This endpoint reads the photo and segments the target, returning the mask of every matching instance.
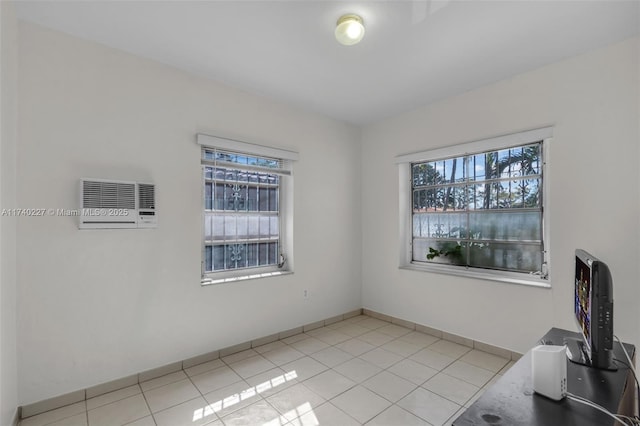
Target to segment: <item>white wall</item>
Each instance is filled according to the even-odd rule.
[[[616,331],[623,339],[640,344],[640,316],[637,312],[640,224],[638,158],[638,39],[631,40],[500,82],[364,128],[361,135],[359,129],[211,82],[162,65],[26,23],[19,24],[19,98],[17,207],[77,208],[77,179],[85,176],[154,181],[157,185],[160,226],[156,230],[78,231],[74,218],[54,217],[18,219],[18,352],[19,404],[26,404],[348,311],[360,306],[500,346],[524,352],[552,325],[574,329],[571,313],[573,249],[581,246],[609,263],[615,279]],[[552,290],[495,283],[398,269],[398,220],[396,155],[548,125],[556,126],[549,171],[552,272]],[[301,158],[295,168],[295,275],[203,288],[199,284],[200,250],[199,149],[193,138],[198,131],[300,151]],[[3,328],[2,368],[15,362],[5,356],[5,342],[15,338],[15,332]],[[15,315],[15,309],[5,310],[5,254],[3,250],[2,315]],[[311,292],[308,301],[301,298],[304,288]]]
[[[0,219],[0,425],[10,425],[15,415],[18,403],[17,353],[16,350],[16,264],[15,250],[16,246],[16,222],[14,218],[3,215]],[[17,22],[11,2],[0,2],[0,174],[0,210],[15,207],[16,188],[15,179],[16,168],[15,161],[17,117]]]
[[[19,403],[26,404],[319,320],[361,307],[360,232],[360,132],[357,128],[217,84],[150,61],[26,23],[19,24],[20,92],[18,166],[18,205],[27,208],[77,208],[79,177],[97,177],[156,182],[159,225],[155,230],[79,230],[73,217],[20,218],[18,228],[18,277]],[[194,141],[197,131],[299,151],[301,160],[295,164],[295,271],[294,275],[202,288],[200,284],[201,239],[200,148]],[[303,289],[309,289],[310,299],[303,300]]]
[[[640,299],[638,266],[639,252],[638,144],[639,139],[638,42],[636,38],[515,77],[366,127],[363,131],[362,159],[363,169],[363,307],[513,350],[526,352],[552,325],[577,331],[572,315],[573,275],[573,255],[575,248],[584,248],[609,264],[614,278],[615,331],[623,339],[640,344],[638,305]],[[551,239],[551,290],[398,269],[398,171],[393,158],[398,155],[540,127],[554,125],[554,139],[550,148],[548,211]]]

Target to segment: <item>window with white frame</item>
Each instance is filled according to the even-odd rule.
[[[545,187],[544,176],[544,154],[550,135],[550,128],[533,131],[398,157],[404,175],[409,181],[405,189],[410,193],[401,198],[406,202],[402,210],[407,213],[405,231],[408,250],[404,256],[405,265],[462,275],[481,274],[485,277],[546,285],[548,277],[544,208]]]
[[[296,159],[297,153],[204,135],[198,135],[198,141],[202,146],[203,235],[202,250],[203,254],[202,267],[203,283],[209,283],[274,275],[290,269],[286,266],[291,254],[290,217],[291,195],[291,160]]]

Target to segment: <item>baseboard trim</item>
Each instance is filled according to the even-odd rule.
[[[516,361],[520,358],[522,354],[424,325],[363,308],[354,310],[343,314],[249,341],[148,370],[140,373],[107,382],[101,384],[20,407],[16,411],[16,419],[12,426],[17,426],[18,420],[26,418],[124,388],[136,384],[188,368],[245,350],[287,338],[308,331],[325,326],[363,314],[375,318],[413,330],[476,349]]]
[[[364,308],[363,309],[363,314],[411,329],[443,339],[485,352],[515,361],[521,358],[522,354],[510,350],[455,334],[427,326],[391,316]]]
[[[241,343],[180,361],[165,365],[132,375],[100,384],[19,407],[16,413],[17,419],[22,419],[79,402],[136,384],[159,377],[209,361],[262,345],[331,324],[362,314],[362,309],[356,309],[340,315],[307,324],[288,330],[268,336]]]
[[[11,424],[11,426],[18,426],[19,422],[21,418],[21,407],[19,407],[15,410]]]

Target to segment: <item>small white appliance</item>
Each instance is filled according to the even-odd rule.
[[[564,398],[567,393],[567,359],[565,346],[547,345],[540,345],[532,349],[532,368],[533,388],[535,392],[554,400],[558,401]]]

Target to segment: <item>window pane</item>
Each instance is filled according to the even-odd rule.
[[[224,210],[225,202],[224,198],[225,196],[225,186],[224,184],[216,183],[215,187],[214,200],[214,209],[217,210]]]
[[[512,243],[473,243],[470,248],[469,265],[477,267],[517,271],[522,272],[535,272],[540,271],[543,257],[542,249],[541,245],[535,245]]]
[[[259,237],[260,236],[259,231],[259,217],[254,215],[248,217],[248,223],[247,238],[251,239],[255,239]]]
[[[213,222],[214,216],[209,213],[205,213],[204,218],[204,222],[205,228],[204,233],[206,241],[207,240],[212,240],[213,238]]]
[[[236,269],[277,264],[279,254],[277,242],[261,242],[259,243],[246,243],[211,245],[205,246],[205,272],[209,272],[221,270]]]
[[[414,212],[437,211],[440,206],[442,205],[437,203],[443,198],[438,194],[442,192],[441,187],[438,189],[424,189],[418,190],[413,192],[413,201],[414,205],[413,208]]]
[[[228,239],[235,239],[236,234],[237,230],[236,221],[236,217],[232,215],[226,215],[221,217],[225,218],[224,219],[224,236]],[[221,216],[220,214],[219,217]]]
[[[470,180],[484,180],[486,175],[485,170],[485,161],[484,154],[477,154],[479,155],[474,155],[470,157],[470,163],[469,165],[470,169]]]
[[[418,238],[426,238],[430,237],[435,238],[439,236],[444,238],[448,236],[452,227],[451,223],[452,221],[458,225],[462,225],[458,218],[454,217],[457,215],[452,215],[448,217],[450,215],[418,214],[413,215],[413,237]],[[454,228],[457,225],[453,225]]]
[[[228,152],[221,150],[204,149],[202,156],[204,160],[210,160],[237,164],[242,165],[247,165],[271,168],[280,168],[281,164],[281,160],[264,157],[254,156],[240,153]]]
[[[247,266],[250,267],[258,266],[258,245],[257,243],[253,243],[251,244],[247,244]]]
[[[238,183],[227,184],[227,186],[225,189],[225,210],[238,211],[246,211],[247,187],[246,185],[242,185]]]
[[[241,243],[237,244],[231,244],[225,245],[225,263],[226,269],[235,269],[245,267],[246,261],[246,245]]]
[[[414,178],[415,186],[429,186],[441,184],[445,182],[445,178],[440,171],[444,170],[444,164],[441,162],[430,162],[413,165]]]
[[[473,192],[470,193],[470,207],[475,210],[488,209],[521,208],[539,208],[541,200],[539,196],[540,188],[540,179],[524,179],[520,180],[493,182],[473,186]]]
[[[495,240],[518,241],[541,241],[541,212],[513,212],[482,212],[474,213],[469,216],[470,222],[470,238],[477,240]]]
[[[237,225],[236,235],[235,235],[237,239],[247,239],[248,237],[248,220],[247,216],[243,215],[238,215],[236,218],[236,227]]]
[[[539,207],[539,179],[522,179],[512,181],[502,182],[502,191],[500,203],[503,207],[516,208],[534,208]]]
[[[212,271],[213,269],[213,247],[209,245],[210,246],[205,246],[205,271]]]
[[[463,241],[447,241],[428,239],[415,239],[413,243],[413,261],[437,263],[457,265],[465,265],[467,261],[467,247],[468,243]],[[427,256],[431,256],[430,260]]]
[[[466,163],[463,157],[457,157],[436,162],[435,165],[435,169],[438,174],[439,179],[441,183],[449,183],[462,182],[466,180]]]
[[[279,175],[250,170],[242,170],[242,165],[273,168],[281,168],[280,160],[266,158],[237,153],[203,150],[203,159],[237,164],[237,167],[227,167],[204,165],[204,234],[206,242],[216,241],[215,246],[205,243],[204,250],[205,270],[209,272],[272,265],[277,262],[278,254],[279,222]],[[266,240],[261,242],[255,242],[259,239]]]
[[[466,209],[467,203],[466,186],[449,186],[437,187],[430,189],[424,189],[413,191],[413,211],[416,213],[429,211],[434,212],[443,211],[462,210]]]
[[[205,209],[210,210],[213,208],[213,188],[212,183],[208,182],[206,183],[205,184]]]
[[[213,178],[217,180],[224,180],[225,178],[226,173],[226,169],[222,168],[215,168],[213,172]]]
[[[277,188],[269,188],[269,210],[272,211],[278,211],[277,192]]]
[[[257,172],[249,172],[248,177],[248,181],[251,183],[258,183],[259,179],[258,174]]]
[[[413,234],[412,232],[413,237],[426,237],[428,234],[428,225],[429,215],[421,214],[414,214],[412,219],[413,223]]]
[[[501,177],[517,177],[531,175],[540,174],[540,149],[539,145],[532,145],[528,146],[519,147],[508,150],[508,158],[505,162],[501,164]]]
[[[486,153],[479,154],[472,156],[472,167],[474,171],[473,176],[474,180],[481,180],[499,178],[498,165],[498,152],[488,152]]]
[[[460,186],[447,186],[442,188],[441,195],[442,211],[461,210],[466,210],[466,203],[465,188]]]
[[[270,218],[267,216],[261,216],[260,219],[260,235],[263,237],[268,237],[271,235],[270,226]]]
[[[218,240],[225,239],[225,216],[215,214],[211,214],[210,217],[212,218],[213,226],[213,233],[212,238]]]
[[[273,160],[267,160],[265,164],[265,166],[272,168],[278,168],[279,166],[279,161]]]
[[[259,189],[259,211],[269,211],[269,189],[264,187],[263,187]]]
[[[412,182],[414,187],[426,185],[427,181],[427,164],[414,164],[412,167]]]
[[[414,237],[439,238],[467,238],[467,217],[466,213],[451,213],[449,214],[430,214],[414,215],[414,233]],[[416,228],[419,230],[419,234],[415,233]]]
[[[522,179],[524,180],[515,181],[513,184],[514,199],[512,208],[537,208],[541,207],[541,200],[540,196],[541,188],[541,179]]]
[[[412,182],[412,207],[413,261],[443,263],[527,272],[531,270],[539,270],[543,259],[542,248],[542,141],[532,144],[421,163],[411,164]],[[472,255],[473,259],[465,258]]]
[[[236,178],[238,182],[240,182],[244,183],[248,182],[248,178],[249,172],[240,170],[242,171],[238,171],[237,174]]]
[[[258,192],[257,187],[253,186],[249,186],[247,190],[247,210],[250,211],[257,211],[258,209]]]
[[[213,246],[213,256],[214,270],[221,270],[225,269],[225,249],[224,251],[225,246],[221,245],[216,245],[218,246]]]
[[[272,243],[268,243],[269,245],[269,249],[270,259],[269,263],[272,264],[277,264],[277,260],[278,252],[277,254],[278,247],[277,243],[273,242]]]
[[[473,205],[475,209],[495,209],[499,208],[499,195],[501,186],[499,182],[493,182],[474,186],[473,187]]]
[[[268,246],[265,244],[259,244],[259,264],[262,265],[266,265],[269,263],[268,260]]]

